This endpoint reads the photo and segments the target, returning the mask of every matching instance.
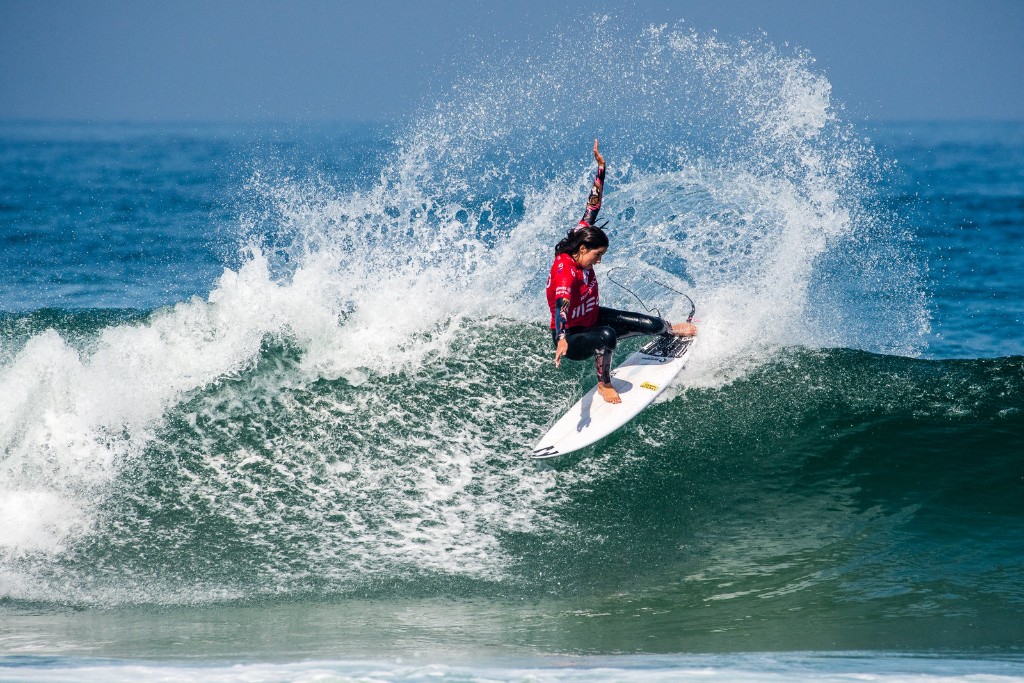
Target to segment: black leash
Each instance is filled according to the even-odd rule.
[[[662,318],[660,310],[656,307],[648,307],[644,301],[632,290],[616,280],[612,277],[612,273],[623,268],[619,267],[608,270],[607,277],[610,282],[621,288],[629,293],[643,306],[647,313],[656,312],[658,317]],[[695,302],[686,294],[657,280],[651,280],[655,283],[662,287],[678,294],[686,299],[690,304],[691,308],[686,320],[687,323],[691,323],[696,311]]]

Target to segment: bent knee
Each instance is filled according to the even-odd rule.
[[[616,348],[617,340],[617,335],[613,328],[605,326],[596,328],[594,330],[600,343],[598,348],[598,352],[605,350],[613,350]]]

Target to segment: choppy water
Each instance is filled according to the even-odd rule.
[[[809,57],[760,42],[742,43],[668,29],[627,37],[607,21],[592,30],[622,46],[598,69],[580,47],[596,36],[560,40],[543,59],[504,58],[483,66],[417,119],[393,127],[3,124],[0,134],[0,440],[0,679],[57,680],[154,675],[255,680],[350,679],[651,679],[724,675],[735,680],[1023,676],[1024,558],[1024,303],[1024,124],[870,124],[846,122]],[[551,365],[542,291],[553,244],[578,217],[590,176],[589,147],[597,135],[610,164],[606,205],[613,245],[599,275],[607,304],[637,307],[614,276],[669,316],[682,314],[657,281],[692,294],[702,323],[690,366],[666,397],[621,431],[582,453],[539,467],[523,457],[545,428],[592,383],[590,364]]]

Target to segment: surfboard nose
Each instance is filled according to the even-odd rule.
[[[560,455],[559,451],[552,446],[545,446],[545,447],[534,449],[531,453],[530,457],[533,459],[540,459],[554,457]]]

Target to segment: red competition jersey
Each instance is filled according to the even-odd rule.
[[[551,313],[551,328],[555,329],[555,299],[564,298],[570,299],[565,328],[580,327],[594,327],[598,322],[598,285],[593,268],[584,270],[578,266],[569,254],[557,254],[550,273],[546,291],[547,299]]]

